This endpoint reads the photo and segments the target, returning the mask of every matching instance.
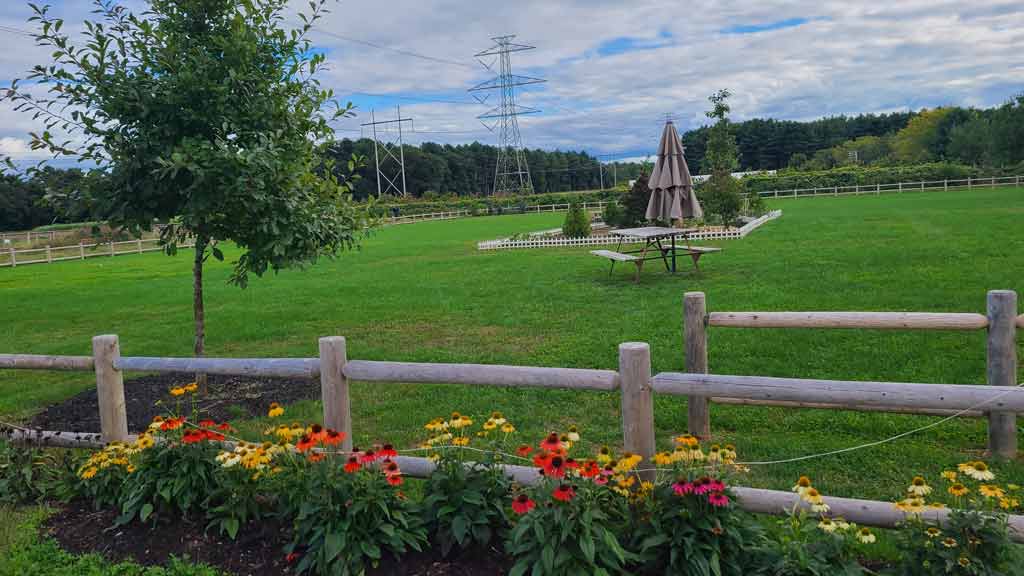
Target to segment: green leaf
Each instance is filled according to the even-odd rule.
[[[541,559],[546,574],[552,574],[554,570],[554,565],[555,551],[553,545],[548,543],[542,548]]]
[[[468,531],[468,526],[466,516],[455,516],[452,520],[452,532],[455,539],[461,544],[465,542]]]
[[[328,563],[332,561],[339,555],[342,550],[343,544],[343,539],[341,534],[337,532],[329,532],[324,539],[325,559]]]
[[[152,513],[154,509],[152,504],[147,502],[141,508],[139,513],[139,517],[141,521],[145,522]]]
[[[219,261],[223,261],[224,259],[224,255],[222,251],[214,245],[211,249],[212,255]]]
[[[579,540],[579,544],[582,552],[585,558],[588,562],[593,563],[595,556],[595,545],[593,539],[587,535]]]

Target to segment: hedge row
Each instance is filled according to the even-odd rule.
[[[880,166],[864,167],[852,166],[819,171],[784,170],[772,175],[755,175],[743,178],[748,192],[754,192],[862,185],[889,184],[904,182],[935,181],[1002,176],[1013,171],[984,169],[953,163],[932,163],[910,166]]]

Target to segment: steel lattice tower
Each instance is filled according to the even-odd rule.
[[[490,130],[498,132],[498,150],[493,191],[493,195],[524,194],[532,193],[533,187],[517,119],[519,115],[536,113],[540,110],[517,105],[515,101],[515,87],[544,82],[543,79],[512,74],[510,53],[536,48],[511,42],[515,34],[491,38],[495,43],[492,47],[476,54],[477,58],[492,56],[496,57],[490,64],[480,61],[488,70],[495,71],[493,67],[497,64],[496,76],[471,88],[469,92],[496,90],[500,93],[500,101],[498,105],[478,117]],[[486,125],[488,119],[498,119],[494,126]],[[477,99],[483,102],[487,99]]]

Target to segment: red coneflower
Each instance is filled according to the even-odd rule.
[[[290,564],[295,562],[301,555],[295,552],[293,552],[286,555],[286,563]]]
[[[339,444],[344,440],[345,436],[344,434],[339,432],[332,429],[328,429],[323,440],[323,444],[330,446],[335,446]]]
[[[528,494],[522,493],[512,500],[512,508],[515,513],[521,515],[527,513],[535,507],[535,502],[529,498]]]
[[[374,462],[377,458],[377,454],[372,450],[368,450],[361,454],[360,459],[361,463],[369,463]]]
[[[326,458],[326,454],[319,452],[314,452],[307,455],[307,460],[312,463],[316,463],[321,461]]]
[[[225,436],[217,432],[209,431],[205,431],[206,439],[213,441],[221,441],[225,440]]]
[[[729,501],[728,497],[724,494],[720,492],[713,492],[708,495],[708,501],[712,506],[719,507],[723,507],[728,505]]]
[[[320,441],[324,439],[327,433],[325,429],[319,424],[313,424],[310,429],[310,437],[316,441]]]
[[[231,430],[231,426],[226,422],[219,424],[215,427],[219,430],[224,431],[229,431]]]
[[[559,450],[562,446],[562,444],[558,434],[556,432],[552,432],[540,443],[539,447],[543,450],[550,451],[554,451]]]
[[[357,456],[350,456],[347,461],[343,468],[344,472],[349,473],[353,473],[361,468],[361,465],[358,460]]]
[[[399,473],[398,474],[386,476],[386,480],[389,485],[394,486],[400,486],[403,482],[403,478]]]
[[[184,433],[182,439],[183,443],[187,444],[191,444],[201,442],[206,439],[206,435],[203,431],[195,429],[191,429]]]
[[[566,461],[560,456],[553,456],[547,460],[543,468],[545,475],[556,478],[561,478],[565,476],[566,470]]]
[[[304,452],[310,450],[317,444],[317,440],[313,439],[310,435],[304,434],[299,440],[296,445],[296,449],[300,452]]]
[[[575,469],[579,468],[579,463],[571,457],[568,457],[564,459],[565,468],[570,469]]]
[[[575,497],[575,493],[574,489],[570,486],[565,484],[560,484],[554,491],[552,495],[555,499],[565,502],[569,501]]]
[[[528,445],[522,444],[524,445],[519,446],[516,452],[517,455],[521,457],[528,457],[533,450],[533,448]]]
[[[199,426],[208,428],[211,427],[215,426],[216,423],[212,420],[206,419],[205,420],[201,420],[198,424]]]
[[[535,467],[542,468],[546,467],[551,457],[550,453],[543,452],[539,452],[533,456],[533,463]]]
[[[392,458],[397,457],[398,453],[391,443],[385,443],[378,452],[379,456],[385,458]]]

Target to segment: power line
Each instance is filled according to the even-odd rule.
[[[475,69],[472,65],[452,60],[431,56],[408,50],[388,46],[339,34],[314,26],[313,30],[332,37],[346,41],[363,45],[377,49],[384,50],[428,61]]]
[[[0,24],[0,31],[11,32],[9,33],[19,34],[31,37],[35,37],[35,34],[28,31],[12,27],[5,26]]]
[[[412,96],[408,96],[380,93],[374,93],[362,91],[341,89],[335,89],[336,92],[342,92],[366,96],[407,100],[420,102],[452,104],[480,106],[480,102],[460,100],[451,100]]]

